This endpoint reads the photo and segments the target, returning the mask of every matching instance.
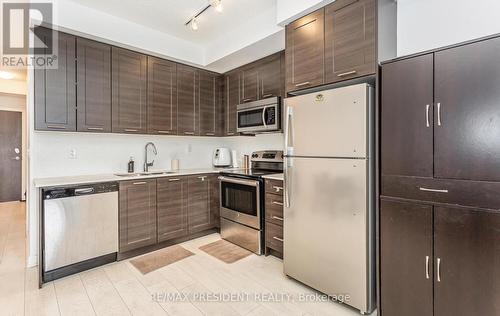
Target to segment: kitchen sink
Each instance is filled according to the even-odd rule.
[[[124,177],[133,177],[142,176],[159,175],[174,174],[178,172],[174,171],[156,171],[154,172],[150,172],[132,173],[120,173],[114,174],[115,176]]]

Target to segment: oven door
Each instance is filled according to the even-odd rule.
[[[228,177],[220,176],[220,192],[221,196],[220,201],[220,216],[230,220],[259,230],[261,229],[260,220],[261,216],[260,203],[260,182],[256,180],[250,180]]]
[[[268,106],[264,106],[252,108],[245,109],[241,109],[237,111],[237,132],[248,132],[271,131],[277,130],[280,128],[279,124],[280,118],[278,105],[270,105]]]

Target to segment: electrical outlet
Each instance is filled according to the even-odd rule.
[[[77,153],[76,149],[71,149],[69,153],[69,159],[77,159]]]

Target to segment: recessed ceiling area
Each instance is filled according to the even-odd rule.
[[[220,14],[212,6],[198,18],[199,29],[195,32],[188,26],[183,25],[188,21],[201,9],[209,4],[209,0],[113,0],[72,0],[77,3],[133,22],[191,42],[198,45],[205,46],[216,40],[223,34],[235,29],[242,23],[276,7],[276,0],[254,0],[250,1],[234,0],[222,0],[223,10]]]

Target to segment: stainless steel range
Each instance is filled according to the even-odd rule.
[[[283,151],[259,151],[253,153],[251,157],[251,169],[244,169],[221,172],[220,181],[221,192],[220,205],[221,227],[221,234],[222,238],[261,255],[264,248],[264,204],[264,175],[282,173],[283,171]]]

